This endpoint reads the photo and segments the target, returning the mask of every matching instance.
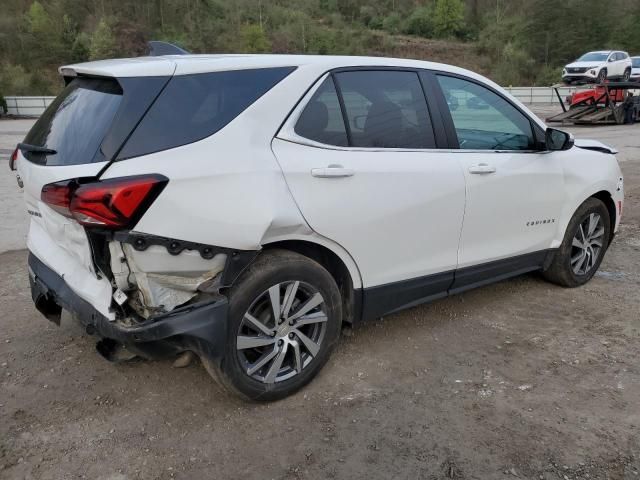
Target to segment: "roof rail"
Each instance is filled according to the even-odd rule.
[[[147,43],[149,50],[148,55],[151,56],[176,55],[187,55],[191,53],[173,44],[167,42],[161,41],[149,41]]]

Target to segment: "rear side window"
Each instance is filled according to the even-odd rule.
[[[26,136],[24,143],[48,148],[56,151],[56,154],[46,155],[29,152],[23,152],[28,160],[40,164],[54,166],[90,163],[99,152],[100,145],[114,118],[122,100],[122,91],[117,81],[110,79],[77,78],[71,82],[46,110]]]
[[[337,73],[335,77],[344,102],[346,119],[348,123],[352,146],[357,147],[418,149],[435,148],[435,139],[424,94],[417,73],[406,71],[356,71]]]
[[[344,122],[340,107],[339,101],[332,78],[328,77],[316,91],[303,111],[295,127],[296,134],[308,139],[329,145],[344,146],[348,146],[348,141]]]
[[[173,77],[143,119],[119,154],[118,159],[134,157],[172,148],[194,142],[210,136],[224,127],[264,94],[293,71],[296,67],[283,67],[207,73]]]

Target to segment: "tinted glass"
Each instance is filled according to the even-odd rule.
[[[91,163],[95,158],[99,160],[104,158],[97,155],[101,142],[110,126],[122,99],[122,92],[117,82],[109,79],[74,79],[52,103],[46,110],[26,136],[24,143],[46,147],[56,151],[55,156],[24,152],[25,156],[31,161],[52,166]]]
[[[168,149],[200,140],[213,134],[221,129],[270,89],[293,71],[294,67],[273,68],[231,71],[178,76],[173,77],[143,119],[119,155],[119,159],[137,156]]]
[[[632,66],[635,68],[640,68],[640,57],[634,57],[636,58],[632,58]]]
[[[302,137],[325,144],[341,146],[348,146],[348,141],[344,121],[341,111],[339,101],[332,78],[328,77],[316,91],[303,111],[295,127],[295,132]]]
[[[457,78],[445,76],[438,76],[438,80],[445,96],[450,111],[461,149],[492,150],[527,150],[532,149],[534,144],[532,128],[529,119],[505,99],[488,89],[475,83]]]
[[[343,99],[351,136],[351,145],[357,147],[408,148],[412,149],[427,148],[435,148],[434,134],[429,118],[425,97],[417,74],[413,72],[391,71],[356,71],[337,73],[336,77]]]
[[[601,53],[591,52],[584,55],[577,60],[578,61],[592,61],[601,62],[606,61],[609,55],[608,53]]]

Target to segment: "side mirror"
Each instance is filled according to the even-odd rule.
[[[559,130],[552,128],[547,128],[545,136],[546,149],[549,151],[562,151],[571,149],[574,145],[574,138],[572,134]]]
[[[615,61],[615,58],[614,57],[610,57],[608,60],[609,63],[611,63]]]

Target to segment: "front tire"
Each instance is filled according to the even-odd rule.
[[[565,287],[577,287],[583,285],[589,281],[598,269],[607,249],[611,231],[610,216],[607,208],[601,200],[592,197],[586,200],[577,210],[568,225],[562,244],[555,254],[550,266],[542,275],[549,281]]]
[[[597,84],[604,84],[607,78],[607,70],[604,68],[599,71],[596,81]]]
[[[225,353],[219,364],[203,357],[203,362],[208,371],[225,389],[246,399],[265,401],[276,400],[290,395],[311,381],[328,360],[339,337],[342,318],[342,302],[336,282],[326,269],[316,262],[302,255],[284,250],[272,250],[264,253],[243,274],[229,293],[229,320]]]

